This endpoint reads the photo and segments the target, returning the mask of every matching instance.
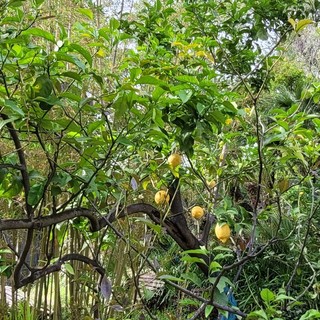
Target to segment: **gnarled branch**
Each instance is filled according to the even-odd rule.
[[[95,260],[87,257],[80,254],[73,253],[71,254],[67,254],[60,258],[59,260],[52,264],[44,268],[39,269],[30,273],[30,275],[24,278],[17,283],[15,283],[15,289],[18,289],[43,277],[57,271],[60,271],[64,263],[71,260],[75,260],[80,261],[92,266],[101,276],[104,276],[105,272],[104,268]]]

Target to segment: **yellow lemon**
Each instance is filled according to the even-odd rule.
[[[204,211],[202,207],[198,206],[194,206],[191,210],[191,213],[192,217],[198,220],[202,218],[204,214]]]
[[[167,191],[161,190],[159,191],[155,194],[155,195],[154,199],[156,203],[160,205],[165,203],[169,203],[170,197],[167,193]]]
[[[170,155],[168,159],[168,163],[170,167],[175,168],[179,165],[181,164],[182,160],[182,159],[181,155],[177,153],[174,153]]]
[[[215,234],[218,239],[223,243],[225,243],[229,240],[231,233],[231,231],[229,225],[225,223],[217,223],[215,229]]]
[[[207,181],[207,184],[210,189],[213,189],[216,185],[216,184],[215,180],[210,180],[212,181]]]
[[[245,109],[244,107],[244,112],[245,110],[246,114],[250,114],[252,110],[250,109],[252,108],[247,107]]]
[[[226,126],[227,125],[231,125],[233,121],[231,118],[227,118],[225,121]]]

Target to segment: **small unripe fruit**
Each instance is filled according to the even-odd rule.
[[[231,231],[229,225],[225,223],[217,223],[216,227],[215,228],[215,232],[216,236],[222,243],[226,243],[229,239],[231,234]]]
[[[181,164],[182,160],[182,159],[181,155],[177,153],[174,153],[169,156],[168,161],[169,166],[173,168],[173,169],[177,167],[177,166]]]
[[[202,207],[198,206],[194,206],[191,210],[191,215],[193,218],[198,220],[202,218],[204,214],[204,211]]]
[[[156,203],[156,204],[161,205],[165,203],[169,203],[170,197],[167,193],[167,192],[163,190],[159,190],[161,191],[158,191],[155,195],[154,199]]]

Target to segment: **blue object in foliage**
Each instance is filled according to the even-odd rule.
[[[228,286],[224,288],[224,292],[226,293],[228,297],[228,301],[229,303],[232,307],[237,306],[237,301],[236,301],[234,296],[231,290],[229,293],[229,289],[230,289]],[[236,320],[237,318],[235,314],[229,313],[227,319],[225,316],[221,316],[220,320]]]

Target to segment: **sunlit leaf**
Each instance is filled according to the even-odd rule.
[[[162,275],[158,277],[159,279],[163,280],[167,280],[177,282],[181,282],[186,280],[179,278],[169,275]]]
[[[301,320],[308,320],[319,319],[320,317],[320,311],[314,309],[310,309],[312,310],[309,310],[298,319]]]
[[[93,14],[92,10],[85,8],[78,8],[78,10],[77,8],[78,12],[92,20],[93,20]]]
[[[53,35],[49,32],[39,28],[34,27],[23,31],[22,32],[21,34],[24,35],[30,35],[39,37],[43,38],[47,40],[55,43],[55,39]]]
[[[313,23],[314,23],[314,21],[309,19],[303,19],[301,20],[300,20],[297,22],[295,31],[298,32],[302,30],[307,26]]]
[[[290,18],[289,17],[288,21],[291,25],[294,30],[296,29],[296,23],[294,19]]]
[[[0,120],[0,132],[2,128],[8,123],[13,122],[19,118],[17,117],[11,117],[11,118],[4,120]]]
[[[275,296],[273,292],[267,288],[265,288],[261,290],[260,295],[262,299],[263,299],[265,303],[270,304],[270,302],[272,302],[275,298]]]
[[[205,316],[206,318],[209,317],[212,312],[214,308],[212,305],[207,305],[205,309]]]
[[[138,84],[146,84],[163,87],[168,87],[167,83],[157,78],[152,76],[147,75],[139,78],[136,82]]]
[[[257,310],[259,311],[255,311],[251,312],[248,314],[246,319],[251,320],[251,319],[254,320],[267,320],[269,319],[267,315],[264,310]]]

